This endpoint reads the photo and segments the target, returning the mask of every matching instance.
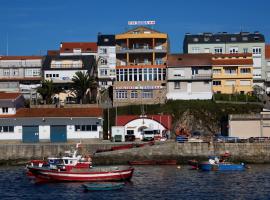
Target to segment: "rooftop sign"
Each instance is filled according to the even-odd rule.
[[[128,21],[128,25],[155,25],[155,21]]]

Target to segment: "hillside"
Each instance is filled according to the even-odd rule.
[[[144,110],[146,114],[171,114],[173,119],[173,126],[174,130],[172,132],[174,133],[175,128],[179,126],[184,127],[190,130],[191,132],[198,131],[202,132],[206,134],[213,134],[223,132],[221,133],[226,134],[226,130],[228,118],[228,114],[235,114],[256,113],[260,112],[263,108],[259,105],[251,104],[232,104],[216,103],[210,100],[178,100],[176,101],[169,101],[165,104],[161,105],[144,105]],[[138,105],[131,105],[133,106],[117,107],[117,115],[138,114],[140,115],[142,110],[142,106]],[[116,125],[115,124],[116,108],[110,108],[110,126]],[[107,110],[104,110],[104,135],[106,135],[108,123],[107,118]]]

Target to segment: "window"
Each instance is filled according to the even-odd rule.
[[[248,37],[244,36],[246,37],[242,37],[243,42],[244,41],[248,41]]]
[[[227,82],[226,80],[226,85],[230,86],[235,85],[235,80],[228,80]]]
[[[195,42],[198,42],[200,40],[197,38],[193,38],[194,43]]]
[[[101,58],[103,59],[100,59],[100,64],[103,65],[107,65],[107,60],[105,58]]]
[[[107,54],[107,49],[105,48],[100,48],[100,54]]]
[[[124,81],[128,81],[128,69],[124,69]]]
[[[107,75],[107,70],[105,69],[100,69],[100,75],[103,76]]]
[[[226,70],[225,68],[225,73],[228,74],[232,75],[236,75],[236,68],[227,68]]]
[[[154,81],[158,80],[157,68],[154,68],[153,71],[153,79]]]
[[[138,98],[138,92],[136,90],[132,90],[131,93],[131,98]]]
[[[243,53],[248,53],[248,48],[243,48]]]
[[[142,93],[142,98],[153,98],[153,90],[143,90]]]
[[[142,69],[138,69],[138,73],[139,77],[138,75],[139,81],[142,81]]]
[[[8,107],[2,107],[2,113],[8,113]]]
[[[162,58],[156,58],[155,62],[157,66],[158,65],[162,65],[163,63],[163,62]]]
[[[231,41],[236,41],[237,40],[236,37],[231,37]]]
[[[134,135],[134,130],[127,130],[127,135]]]
[[[146,68],[144,69],[143,70],[144,81],[148,81],[148,69]]]
[[[213,85],[217,86],[220,85],[221,85],[221,81],[213,81]]]
[[[97,131],[97,125],[75,125],[75,131],[78,131],[76,132],[81,131],[86,132],[93,131]]]
[[[40,69],[33,69],[33,71],[32,72],[34,77],[39,76],[40,76]]]
[[[13,76],[19,76],[19,69],[14,69],[13,72]]]
[[[134,75],[133,79],[134,81],[138,81],[138,80],[137,77],[138,79],[138,74],[137,73],[138,69],[133,69]]]
[[[221,69],[213,69],[213,74],[221,74]]]
[[[253,47],[252,52],[254,54],[261,54],[261,48],[259,47]]]
[[[178,81],[176,82],[174,82],[174,89],[180,89],[180,82]]]
[[[245,86],[250,86],[251,85],[251,81],[249,80],[240,80],[240,85]]]
[[[198,74],[198,68],[192,68],[192,75],[194,75]]]
[[[97,125],[92,125],[92,131],[97,131]]]
[[[162,80],[162,69],[160,67],[158,70],[158,80]]]
[[[200,47],[192,47],[192,53],[200,53]]]
[[[230,53],[238,53],[238,47],[231,47],[229,50]]]
[[[251,73],[251,69],[249,68],[241,68],[240,71],[240,73],[247,74],[247,73]]]
[[[152,75],[153,69],[151,67],[149,70],[148,68],[149,76],[149,81],[152,81],[153,79],[153,73]]]
[[[133,71],[132,73],[133,69],[128,69],[128,74],[129,78],[128,81],[133,81]]]
[[[127,97],[127,91],[123,90],[120,90],[116,91],[116,98],[119,99],[126,99]]]
[[[214,50],[215,54],[221,54],[222,52],[222,47],[215,47]]]
[[[14,126],[0,126],[0,132],[5,133],[13,133],[14,131]]]
[[[80,125],[75,125],[75,131],[80,131],[81,130]]]
[[[6,76],[10,76],[10,70],[8,69],[4,69],[3,71],[3,75]]]

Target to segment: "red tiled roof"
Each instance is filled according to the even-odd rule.
[[[211,58],[212,54],[208,54],[204,53],[206,54],[174,54],[168,55],[168,62],[167,62],[169,67],[179,67],[196,66],[211,66]]]
[[[251,59],[213,59],[212,62],[213,65],[253,65],[253,60]]]
[[[116,66],[116,69],[132,69],[136,68],[134,69],[141,68],[139,69],[148,68],[166,68],[166,65],[129,65],[127,66]]]
[[[21,108],[18,110],[17,111],[15,115],[2,116],[7,118],[14,117],[12,118],[16,117],[20,118],[21,117],[102,117],[103,115],[103,110],[100,108]]]
[[[6,100],[11,99],[12,100],[17,98],[23,94],[19,93],[12,93],[4,92],[0,92],[0,100]]]
[[[97,43],[93,42],[62,42],[61,44],[60,51],[61,53],[68,52],[73,52],[73,49],[78,48],[80,48],[82,52],[97,52]]]
[[[41,59],[44,57],[40,56],[0,56],[0,60],[30,60]]]
[[[14,77],[10,78],[12,77],[8,78],[2,77],[1,79],[0,77],[0,81],[28,81],[26,80],[33,81],[38,81],[42,80],[42,77],[28,77],[14,78],[16,77],[12,78]]]
[[[147,115],[146,119],[152,119],[156,121],[161,123],[163,126],[169,130],[171,130],[172,124],[172,119],[171,115]],[[124,115],[120,116],[118,116],[117,115],[116,126],[124,126],[129,122],[136,119],[138,119],[142,118],[138,115]]]
[[[266,59],[270,59],[270,44],[266,45],[265,46],[265,57]]]

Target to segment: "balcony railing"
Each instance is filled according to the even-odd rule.
[[[166,53],[167,51],[166,47],[164,46],[160,47],[158,46],[153,48],[150,46],[143,46],[141,47],[128,48],[126,47],[117,47],[116,49],[116,53],[140,53],[155,52],[159,52],[163,53],[162,52]]]
[[[200,80],[207,79],[211,79],[212,77],[212,75],[210,74],[195,74],[191,76],[193,80],[194,79],[198,79]]]

